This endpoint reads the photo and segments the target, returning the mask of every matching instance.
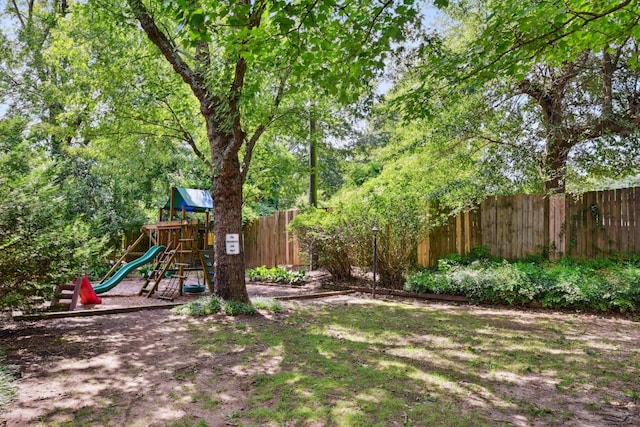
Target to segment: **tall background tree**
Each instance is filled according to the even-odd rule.
[[[297,220],[304,235],[335,243],[334,236],[342,236],[344,252],[336,253],[334,243],[327,253],[336,260],[358,257],[357,265],[369,264],[370,229],[374,224],[385,231],[381,270],[383,282],[398,285],[415,260],[415,254],[397,249],[413,247],[412,239],[422,227],[436,226],[450,215],[473,206],[488,195],[575,191],[585,191],[590,180],[608,178],[624,183],[638,176],[640,151],[637,100],[640,89],[637,55],[638,26],[637,1],[581,2],[450,1],[440,30],[421,42],[408,46],[391,88],[377,108],[348,169],[347,186],[331,203],[334,207],[330,220],[311,216]],[[355,222],[368,224],[365,228],[355,226]],[[322,233],[324,229],[332,230],[329,237]]]
[[[392,43],[401,40],[404,28],[417,21],[418,13],[411,5],[392,1],[380,4],[372,1],[332,2],[303,1],[294,3],[261,0],[255,1],[205,3],[178,2],[165,9],[156,3],[146,4],[139,0],[127,0],[130,9],[150,39],[190,89],[197,100],[206,127],[212,163],[212,182],[214,205],[214,220],[216,271],[216,293],[223,298],[248,301],[244,279],[244,263],[242,255],[226,254],[224,235],[241,233],[242,186],[246,178],[256,143],[272,122],[282,114],[281,106],[302,89],[313,86],[320,93],[332,93],[345,102],[360,96],[383,66]]]
[[[85,272],[99,279],[110,251],[119,246],[121,234],[138,232],[141,224],[149,220],[150,208],[165,203],[169,183],[202,183],[201,176],[210,174],[207,164],[197,158],[191,146],[206,140],[197,123],[198,114],[185,99],[185,91],[178,77],[173,83],[162,79],[173,74],[161,70],[168,65],[147,42],[145,36],[129,29],[123,20],[113,20],[113,12],[85,4],[57,1],[2,1],[2,25],[0,29],[0,141],[2,145],[0,171],[5,189],[1,204],[5,213],[0,247],[5,255],[1,305],[34,303],[28,295],[50,296],[56,284],[63,283]]]
[[[453,18],[456,40],[426,46],[420,73],[421,87],[407,95],[412,112],[424,115],[432,97],[458,99],[480,92],[486,97],[488,108],[499,115],[499,122],[479,128],[478,137],[505,147],[517,156],[517,151],[535,154],[543,190],[548,193],[564,192],[567,186],[567,175],[575,177],[593,172],[618,176],[636,173],[640,150],[638,142],[640,123],[638,104],[640,96],[637,41],[640,31],[637,0],[620,0],[588,3],[577,1],[535,3],[511,1],[454,1],[448,10]],[[460,34],[467,36],[460,42]]]

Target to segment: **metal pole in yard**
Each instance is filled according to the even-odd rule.
[[[372,294],[372,298],[375,298],[376,283],[377,269],[377,233],[379,230],[375,225],[372,230],[373,234],[373,281]]]

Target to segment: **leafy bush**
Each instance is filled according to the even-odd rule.
[[[418,239],[425,224],[425,208],[418,194],[400,189],[396,192],[382,193],[373,190],[360,192],[356,194],[346,193],[342,195],[342,201],[336,200],[337,205],[329,212],[321,210],[311,210],[297,216],[291,224],[292,229],[302,244],[302,248],[308,255],[312,252],[317,255],[320,265],[324,267],[338,280],[352,278],[352,265],[368,268],[371,272],[373,265],[373,228],[377,227],[379,231],[377,235],[377,269],[381,285],[393,288],[402,287],[407,273],[416,265]]]
[[[612,310],[624,312],[640,309],[640,268],[632,262],[613,263],[605,261],[579,263],[565,260],[555,264],[549,263],[538,264],[529,262],[498,262],[494,261],[476,262],[466,265],[451,258],[440,260],[435,270],[425,270],[411,274],[406,281],[405,290],[414,292],[459,295],[467,296],[472,302],[499,304],[519,305],[537,301],[550,308],[569,308],[601,311]]]
[[[640,265],[636,264],[628,264],[612,272],[608,278],[609,286],[609,293],[605,296],[611,301],[611,305],[623,312],[638,309],[640,306]]]
[[[145,279],[149,277],[150,277],[153,272],[153,264],[149,263],[142,266],[137,269],[137,273],[141,278]]]
[[[278,313],[282,312],[282,307],[281,303],[277,300],[272,298],[261,297],[257,297],[250,300],[255,308],[269,311],[274,313]]]
[[[223,309],[226,314],[231,316],[246,315],[253,315],[257,313],[256,309],[251,304],[247,304],[239,301],[229,300],[231,301],[224,301],[223,305]]]
[[[0,310],[15,308],[29,308],[51,297],[56,285],[69,282],[88,267],[104,243],[91,237],[91,227],[79,216],[69,210],[77,202],[69,199],[55,182],[57,168],[46,156],[22,140],[20,126],[10,121],[0,121],[0,249],[2,253],[0,260]]]
[[[296,271],[290,271],[282,267],[266,268],[266,266],[261,266],[254,269],[249,269],[247,273],[251,281],[261,281],[279,283],[284,283],[294,285],[302,285],[306,273],[304,270]]]
[[[360,198],[351,198],[341,212],[347,222],[355,224],[352,228],[354,239],[354,257],[359,266],[366,266],[371,270],[373,266],[373,235],[372,230],[375,225],[379,230],[376,237],[377,249],[377,271],[380,276],[380,285],[391,288],[401,288],[409,271],[417,265],[417,249],[419,237],[426,224],[426,207],[419,195],[400,185],[396,192],[381,193],[374,191],[360,194]]]
[[[6,406],[15,394],[16,388],[14,377],[8,368],[4,363],[4,356],[0,351],[0,408],[6,407]]]
[[[207,296],[176,307],[172,309],[172,313],[193,316],[204,316],[217,313],[222,309],[222,303],[219,297],[213,296]]]
[[[310,209],[297,216],[289,225],[300,242],[301,248],[308,258],[317,257],[318,264],[326,269],[336,280],[348,280],[352,278],[353,252],[352,248],[355,236],[350,230],[350,226],[339,216],[320,209]]]
[[[243,315],[252,315],[257,313],[256,309],[253,305],[244,303],[237,301],[225,301],[216,296],[206,296],[179,306],[172,309],[173,314],[177,314],[193,316],[205,316],[217,313],[222,310],[225,314],[232,316]],[[258,305],[262,308],[268,309],[275,312],[281,311],[281,307],[277,301],[264,298],[266,299],[257,299]]]
[[[490,250],[488,246],[484,245],[473,246],[472,251],[467,254],[460,254],[456,253],[448,254],[438,260],[439,270],[441,264],[445,265],[449,264],[454,265],[468,265],[478,261],[484,262],[491,261],[499,261],[501,260],[490,254]]]

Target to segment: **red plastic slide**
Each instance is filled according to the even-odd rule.
[[[98,297],[92,286],[88,277],[84,276],[81,281],[81,285],[79,293],[80,302],[84,305],[91,304],[101,304],[102,301],[100,297]]]

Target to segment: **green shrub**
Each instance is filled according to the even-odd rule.
[[[153,272],[153,264],[149,263],[142,266],[137,269],[137,274],[142,278],[146,278],[150,277]]]
[[[266,266],[262,266],[247,270],[247,274],[251,281],[260,281],[289,284],[294,285],[302,285],[306,273],[304,270],[296,271],[290,271],[282,267],[266,268]]]
[[[226,314],[231,316],[246,315],[253,315],[257,313],[256,309],[251,304],[247,304],[239,301],[229,300],[231,301],[223,301],[223,309]]]
[[[222,304],[220,299],[215,296],[207,296],[176,307],[172,309],[172,313],[193,316],[204,316],[217,313],[221,310]]]
[[[319,265],[325,268],[336,280],[348,280],[352,278],[353,250],[354,234],[350,232],[349,224],[344,222],[339,216],[320,209],[311,209],[300,214],[290,223],[290,227],[298,239],[302,250],[308,258],[315,257]]]
[[[405,285],[405,290],[422,293],[435,293],[467,296],[472,302],[498,304],[519,305],[537,301],[550,308],[568,308],[598,311],[614,310],[622,312],[638,310],[640,306],[640,267],[631,262],[613,262],[605,260],[582,262],[571,260],[563,260],[557,263],[508,262],[502,261],[473,262],[467,265],[462,265],[458,257],[448,257],[439,261],[437,269],[420,271],[409,275]]]
[[[29,308],[51,298],[56,285],[68,283],[81,273],[100,250],[101,242],[90,237],[90,227],[80,218],[68,217],[66,212],[57,207],[61,203],[56,194],[57,189],[50,183],[45,175],[38,175],[9,185],[4,178],[0,178],[0,248],[2,252],[0,259],[0,309]],[[2,162],[0,154],[0,168]]]
[[[15,380],[13,375],[8,368],[4,363],[4,355],[0,351],[0,408],[6,407],[6,406],[15,394],[16,388]]]
[[[318,258],[319,264],[327,269],[335,279],[350,279],[352,275],[351,266],[356,265],[366,268],[371,272],[373,265],[373,228],[377,227],[379,231],[377,235],[377,271],[381,286],[393,288],[401,288],[408,272],[416,266],[418,239],[426,225],[426,208],[420,194],[400,190],[397,192],[381,193],[375,189],[357,194],[345,193],[330,212],[319,210],[311,210],[297,216],[291,224],[292,229],[301,243],[304,251],[309,255],[312,251]]]
[[[282,312],[282,307],[281,303],[277,300],[272,298],[260,297],[256,297],[251,299],[252,305],[257,309],[266,310],[274,313],[278,313]]]
[[[84,201],[74,199],[60,178],[60,165],[37,144],[24,138],[27,127],[27,120],[15,117],[0,120],[0,251],[0,310],[19,308],[28,309],[52,297],[56,285],[68,283],[85,270],[101,249],[103,241],[91,237],[92,228],[77,210]]]
[[[607,297],[611,300],[611,305],[623,312],[636,310],[640,308],[640,265],[635,265],[630,263],[614,271],[613,271],[609,277],[610,288]]]
[[[423,270],[409,275],[403,289],[410,292],[423,293],[447,294],[451,295],[459,295],[459,293],[453,286],[447,275],[443,274],[437,274],[428,270]]]
[[[225,314],[233,316],[242,315],[252,315],[257,313],[256,309],[250,304],[243,303],[238,301],[226,301],[222,300],[216,296],[206,296],[179,306],[172,309],[173,314],[177,314],[193,316],[205,316],[217,313],[222,310]],[[275,307],[276,303],[270,305],[271,307]]]
[[[606,291],[608,284],[603,278],[599,271],[592,268],[590,263],[584,263],[580,264],[573,261],[564,261],[557,264],[548,266],[548,272],[552,280],[549,286],[546,287],[542,293],[540,300],[544,306],[556,308],[577,308],[595,310],[606,310],[609,306],[608,302],[605,297]]]
[[[454,265],[469,265],[475,262],[496,262],[501,260],[490,254],[489,246],[484,245],[478,245],[473,247],[471,251],[467,254],[462,254],[454,253],[445,255],[439,259],[437,267],[439,270],[443,267]]]
[[[373,265],[373,235],[372,230],[374,226],[379,229],[376,240],[377,244],[377,271],[379,275],[381,285],[390,288],[401,288],[408,274],[417,264],[417,250],[419,238],[426,227],[426,208],[422,195],[399,187],[397,192],[380,192],[376,190],[361,193],[359,198],[350,199],[346,205],[340,209],[339,213],[344,217],[344,221],[353,224],[351,228],[354,239],[353,249],[354,253],[353,257],[359,266],[368,267],[371,272]]]
[[[417,292],[427,292],[440,294],[463,295],[475,302],[510,304],[516,305],[531,302],[539,292],[539,286],[531,279],[526,271],[521,270],[519,266],[506,263],[477,264],[466,266],[459,265],[449,260],[444,260],[439,264],[437,272],[426,270],[409,276],[405,286],[405,290]]]

